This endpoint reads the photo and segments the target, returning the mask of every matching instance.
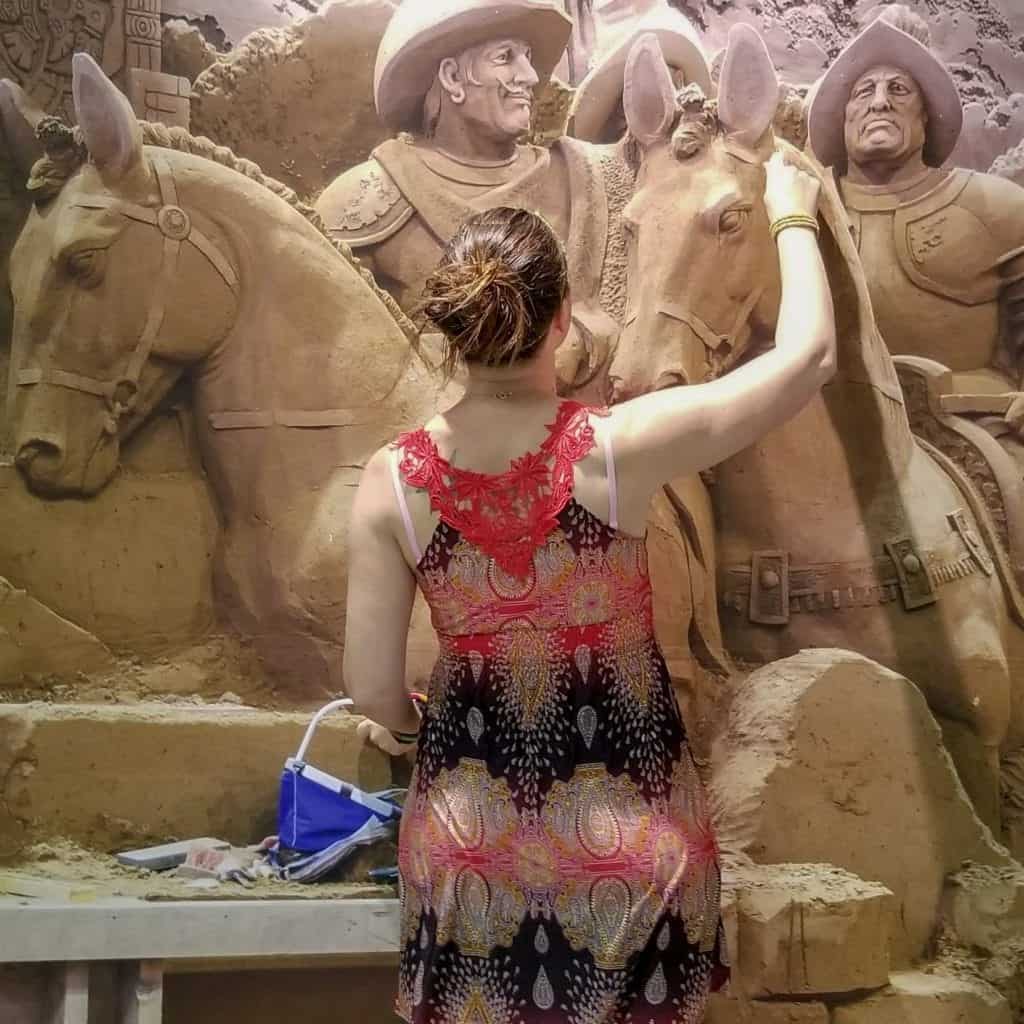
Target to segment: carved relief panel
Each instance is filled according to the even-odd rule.
[[[71,122],[75,118],[71,94],[71,60],[74,53],[87,52],[124,88],[140,117],[188,127],[188,86],[182,79],[161,73],[161,0],[0,0],[0,77],[10,78],[22,86],[40,107]]]

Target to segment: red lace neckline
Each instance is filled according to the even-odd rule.
[[[573,495],[573,465],[593,449],[595,441],[589,413],[605,414],[575,401],[564,401],[559,405],[554,422],[547,426],[548,434],[538,449],[511,460],[509,470],[494,475],[455,467],[442,457],[429,433],[422,427],[401,435],[394,443],[401,452],[400,471],[407,484],[428,492],[432,508],[442,520],[494,560],[502,570],[520,579],[530,574],[533,555],[557,524],[557,518]]]

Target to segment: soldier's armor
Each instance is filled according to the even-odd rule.
[[[318,211],[332,234],[356,250],[385,241],[402,228],[416,212],[377,159],[372,157],[363,163],[352,168],[333,181],[321,195],[317,204]]]
[[[1005,303],[1022,301],[1019,292],[1024,281],[1024,190],[995,176],[960,169],[949,172],[935,171],[915,196],[903,202],[900,194],[842,183],[843,195],[866,274],[879,327],[892,353],[929,357],[960,373],[982,372],[970,384],[971,389],[1015,390],[1017,384],[1006,375],[991,375],[987,386],[985,370],[998,363],[1001,334],[1006,329]]]

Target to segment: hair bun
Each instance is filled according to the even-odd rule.
[[[444,258],[426,283],[420,312],[447,337],[448,346],[443,369],[452,373],[459,358],[489,365],[505,365],[533,354],[543,340],[567,289],[567,272],[560,244],[542,218],[526,211],[499,207],[468,219],[446,248]]]

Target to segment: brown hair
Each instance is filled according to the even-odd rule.
[[[426,283],[420,311],[424,317],[444,334],[447,343],[441,369],[450,377],[461,360],[491,366],[508,365],[535,355],[568,291],[567,268],[562,246],[546,222],[538,214],[500,206],[467,219],[446,247],[442,260]]]

